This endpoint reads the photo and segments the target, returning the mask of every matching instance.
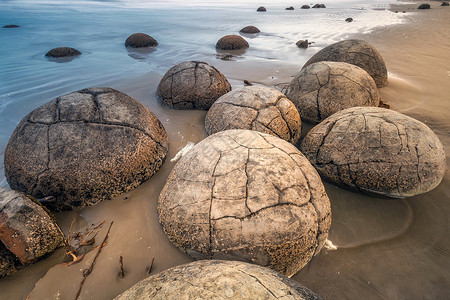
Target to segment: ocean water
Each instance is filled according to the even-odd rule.
[[[0,4],[0,25],[15,24],[22,26],[14,29],[0,29],[0,185],[5,186],[3,163],[3,153],[10,135],[22,118],[33,109],[60,95],[85,87],[110,85],[115,81],[140,76],[151,73],[161,76],[174,64],[188,60],[202,60],[215,64],[223,64],[216,59],[215,44],[220,37],[229,34],[236,34],[244,26],[255,25],[263,32],[255,37],[245,36],[251,47],[223,68],[230,69],[225,75],[232,80],[240,77],[233,65],[245,66],[246,70],[269,64],[289,65],[299,69],[307,59],[322,47],[345,38],[357,32],[367,32],[379,26],[386,26],[403,22],[402,15],[387,11],[389,0],[348,0],[328,1],[326,9],[316,9],[300,10],[300,3],[285,1],[215,1],[197,0],[193,1],[171,0],[148,1],[140,0],[67,1],[45,0],[2,0]],[[125,39],[134,32],[143,32],[153,36],[160,45],[152,51],[128,51],[124,46]],[[60,60],[52,61],[45,58],[45,53],[50,49],[62,46],[74,47],[81,51],[82,55],[71,60]],[[299,49],[294,45],[300,38],[315,42],[308,50]],[[264,4],[268,11],[264,13],[257,13],[255,8]],[[295,11],[287,11],[283,9],[293,4]],[[343,21],[350,16],[356,21],[349,23]]]

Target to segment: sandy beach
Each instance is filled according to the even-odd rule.
[[[403,200],[373,197],[350,192],[326,183],[325,187],[332,203],[333,219],[329,239],[337,246],[337,250],[324,249],[302,270],[292,278],[309,288],[324,299],[446,299],[450,293],[450,183],[449,160],[450,148],[450,31],[450,7],[441,7],[439,1],[432,1],[430,10],[417,10],[418,2],[399,3],[391,6],[391,10],[399,12],[405,20],[403,24],[378,28],[368,34],[357,34],[350,37],[366,40],[375,46],[384,58],[389,74],[388,85],[380,89],[382,100],[390,105],[392,109],[417,119],[429,126],[438,136],[446,149],[447,169],[442,183],[431,192]],[[104,220],[107,225],[114,220],[109,238],[83,288],[80,299],[111,299],[148,275],[147,271],[154,257],[151,275],[193,260],[180,251],[168,241],[158,221],[157,206],[158,196],[175,162],[170,160],[189,142],[197,143],[207,136],[204,127],[205,111],[178,111],[160,106],[156,101],[155,91],[161,77],[153,72],[131,79],[109,82],[109,85],[137,99],[157,115],[164,114],[165,118],[161,120],[169,136],[170,148],[166,161],[158,173],[139,187],[112,200],[79,210],[55,214],[61,228],[67,234],[71,226],[74,231],[82,231]],[[61,263],[64,259],[64,249],[58,249],[53,255],[13,275],[0,279],[0,299],[67,299],[74,299],[82,279],[81,270],[88,268],[94,257],[95,251],[89,252],[80,263],[68,267]],[[299,71],[303,63],[289,65],[276,61],[252,65],[245,61],[235,64],[207,57],[206,62],[214,65],[226,75],[235,90],[243,85],[244,79],[258,84],[281,88]],[[126,278],[120,279],[119,256],[124,258]],[[96,244],[105,236],[108,226],[103,226]],[[304,123],[303,134],[313,126]]]

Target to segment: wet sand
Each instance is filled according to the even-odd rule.
[[[406,24],[378,29],[368,35],[355,36],[373,43],[384,58],[390,74],[389,84],[380,90],[382,98],[394,109],[422,121],[435,131],[443,143],[447,154],[447,170],[443,182],[434,190],[426,194],[402,200],[372,197],[350,192],[325,183],[326,189],[332,202],[333,220],[329,238],[339,248],[333,251],[325,249],[293,278],[311,289],[325,299],[444,299],[450,294],[450,237],[448,233],[450,210],[450,175],[448,171],[450,147],[450,34],[448,30],[450,23],[450,7],[439,7],[440,2],[430,2],[433,9],[417,11],[418,4],[393,7],[393,10],[406,11],[405,16],[408,20]],[[206,137],[203,123],[206,111],[177,111],[162,107],[157,103],[155,92],[161,75],[149,73],[145,76],[107,84],[130,95],[143,103],[161,119],[169,136],[170,148],[166,162],[157,174],[138,188],[109,201],[73,212],[65,212],[56,215],[62,229],[67,234],[73,219],[72,231],[79,231],[105,220],[105,225],[97,236],[96,245],[100,244],[110,222],[114,221],[107,243],[98,257],[93,271],[87,278],[79,299],[111,299],[147,275],[147,269],[155,257],[152,274],[192,260],[172,245],[165,236],[159,224],[156,210],[158,195],[175,162],[170,161],[180,149],[190,142],[197,142]],[[64,250],[60,249],[48,258],[0,280],[1,299],[25,299],[29,293],[31,299],[74,299],[82,279],[82,270],[88,268],[96,251],[89,252],[82,261],[69,267],[62,265]],[[292,65],[277,61],[252,65],[244,60],[228,62],[211,59],[206,61],[214,65],[226,75],[235,89],[243,85],[243,79],[270,86],[288,82],[300,69],[304,62]],[[124,258],[125,278],[120,279],[119,256]],[[305,130],[312,127],[306,124]]]

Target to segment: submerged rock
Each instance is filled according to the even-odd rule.
[[[53,195],[57,200],[49,205],[50,209],[63,210],[95,204],[99,201],[109,199],[138,186],[158,171],[166,156],[168,149],[167,135],[162,125],[155,115],[140,103],[127,95],[111,88],[89,88],[61,96],[35,109],[22,120],[13,133],[8,143],[5,153],[5,174],[8,182],[13,189],[22,191],[37,198]]]
[[[292,6],[285,8],[285,10],[294,10],[294,7]]]
[[[301,150],[316,168],[323,178],[337,184],[356,190],[398,198],[408,197],[428,192],[437,186],[443,178],[446,166],[444,149],[437,136],[424,124],[414,119],[397,112],[381,108],[367,107],[357,107],[344,110],[331,116],[312,129],[303,140]]]
[[[303,67],[304,68],[313,63],[320,61],[329,61],[344,62],[356,65],[364,70],[371,75],[378,87],[384,87],[387,83],[388,77],[386,65],[381,55],[372,45],[365,41],[354,39],[349,40],[345,40],[328,46],[322,49],[308,60]]]
[[[257,11],[260,12],[266,12],[266,8],[262,6],[261,6],[257,8]]]
[[[303,5],[302,4],[301,9],[308,9],[311,7],[308,5]]]
[[[204,62],[196,61],[187,61],[176,65],[168,70],[161,80],[157,89],[157,93],[162,104],[177,109],[209,109],[212,104],[221,96],[232,90],[231,86],[224,75],[217,69]]]
[[[271,134],[294,144],[298,142],[301,132],[301,122],[299,114],[294,104],[290,101],[280,92],[272,88],[252,86],[247,86],[238,90],[232,91],[220,97],[211,107],[205,119],[205,124],[206,130],[209,135],[222,131],[230,129],[243,129],[254,130],[265,133]]]
[[[134,33],[127,38],[125,42],[125,46],[134,48],[151,47],[155,47],[159,44],[158,43],[154,38],[147,34],[143,33]]]
[[[204,260],[178,266],[149,277],[139,282],[123,293],[114,300],[137,299],[257,299],[315,300],[321,299],[308,289],[296,282],[272,270],[255,265],[236,261]]]
[[[449,6],[450,4],[447,2],[442,2],[440,6]]]
[[[271,268],[288,276],[295,274],[310,261],[312,257],[320,251],[327,237],[331,221],[330,203],[320,178],[316,171],[294,145],[271,135],[249,130],[226,130],[207,137],[182,157],[174,167],[160,195],[158,209],[161,223],[171,242],[195,259],[222,259],[247,261]]]
[[[423,4],[419,5],[418,9],[430,9],[431,8],[430,4],[426,3],[427,4]]]
[[[309,43],[307,39],[305,40],[300,40],[296,43],[297,47],[306,49],[307,47],[308,49]]]
[[[311,8],[325,8],[327,7],[323,4],[316,4]]]
[[[21,26],[18,25],[11,24],[9,25],[5,25],[1,28],[17,28]]]
[[[52,49],[45,54],[45,56],[50,57],[57,58],[75,56],[83,54],[78,50],[74,48],[68,47],[59,47],[57,48]]]
[[[301,119],[311,122],[319,122],[333,114],[339,111],[350,107],[361,106],[372,106],[377,107],[380,103],[380,97],[376,85],[374,81],[367,72],[357,66],[341,62],[332,62],[324,61],[312,64],[303,69],[296,75],[287,88],[286,92],[286,96],[294,103],[300,114]]]
[[[353,18],[349,17],[350,18],[347,18],[344,20],[348,23],[353,22]]]
[[[0,188],[0,276],[7,275],[22,267],[31,263],[46,255],[52,253],[57,247],[61,246],[64,237],[60,229],[48,214],[45,209],[23,194],[16,191]]]
[[[249,48],[249,44],[248,43],[245,39],[238,35],[227,35],[218,40],[216,44],[216,49],[221,50],[240,50]]]
[[[254,34],[261,32],[260,31],[257,27],[250,25],[251,26],[247,26],[241,29],[239,32],[243,33]]]

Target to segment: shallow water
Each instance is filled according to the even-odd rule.
[[[188,5],[179,1],[91,1],[30,1],[3,1],[0,5],[0,25],[17,24],[22,26],[16,29],[0,29],[0,163],[0,186],[7,186],[3,169],[3,153],[10,135],[23,116],[35,108],[62,94],[90,86],[109,86],[127,93],[147,106],[162,122],[169,136],[170,148],[166,162],[156,175],[136,189],[113,199],[78,211],[56,214],[62,228],[66,234],[73,219],[73,230],[82,230],[105,219],[107,224],[114,220],[107,246],[103,248],[93,272],[88,278],[81,294],[81,299],[110,299],[147,275],[146,270],[155,256],[152,274],[192,260],[170,244],[160,227],[156,210],[158,195],[174,163],[169,160],[189,142],[197,142],[206,137],[203,123],[206,112],[200,111],[177,111],[162,107],[156,101],[156,87],[163,74],[174,64],[187,60],[202,60],[214,65],[226,75],[234,89],[242,86],[244,79],[263,85],[280,87],[296,74],[307,59],[325,45],[349,37],[371,32],[379,26],[399,24],[409,20],[407,16],[388,11],[387,1],[333,1],[324,9],[299,10],[300,6],[286,1],[269,2],[245,1],[220,2],[190,1]],[[406,200],[396,200],[366,196],[324,184],[332,202],[333,220],[329,238],[339,249],[335,251],[323,250],[306,268],[293,277],[327,299],[426,298],[437,298],[449,292],[449,240],[447,236],[450,193],[448,189],[449,177],[447,172],[443,183],[433,192]],[[64,253],[61,248],[55,254],[11,276],[0,279],[0,299],[24,299],[31,291],[31,299],[73,299],[82,278],[80,270],[87,267],[95,253],[89,253],[82,262],[69,267],[58,265],[47,272],[50,267],[62,262]],[[405,69],[392,63],[390,83],[381,92],[384,100],[388,99],[394,109],[414,116],[430,125],[449,150],[447,103],[427,102],[422,86]],[[256,25],[263,32],[252,38],[246,37],[251,48],[231,61],[216,60],[214,45],[221,36],[235,33],[245,25]],[[158,40],[159,46],[153,51],[128,51],[123,45],[126,37],[135,32],[146,32]],[[84,53],[80,56],[65,62],[48,60],[43,56],[50,48],[71,45]],[[297,49],[295,41],[307,38],[315,43],[308,49]],[[126,277],[119,279],[119,256],[124,256]],[[380,43],[380,52],[389,58],[390,44]],[[267,13],[256,13],[256,7],[266,5]],[[97,240],[97,246],[106,232],[105,225]],[[356,21],[349,23],[343,21],[350,16]],[[284,11],[293,4],[297,10]]]

